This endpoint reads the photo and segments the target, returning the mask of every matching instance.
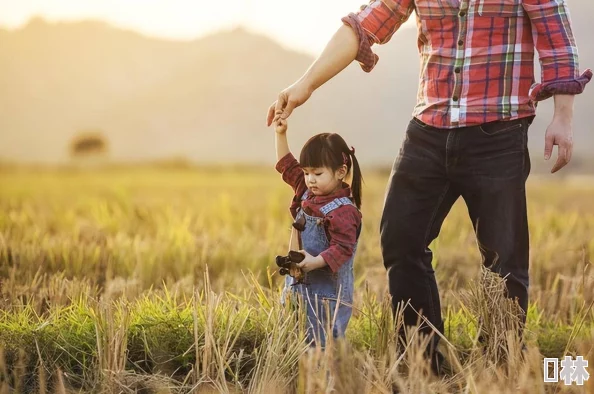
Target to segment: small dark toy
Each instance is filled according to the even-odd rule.
[[[296,282],[294,284],[302,284],[305,276],[303,272],[296,264],[304,260],[305,255],[299,252],[291,250],[289,251],[287,256],[276,256],[276,263],[279,268],[280,266],[279,274],[283,276],[287,274],[295,278]]]

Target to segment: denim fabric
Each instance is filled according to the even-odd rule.
[[[354,277],[353,262],[357,247],[356,243],[352,257],[342,265],[335,274],[328,266],[305,273],[304,283],[293,285],[296,281],[290,276],[286,276],[282,299],[284,304],[285,297],[290,293],[299,296],[292,299],[297,302],[302,302],[303,306],[307,308],[306,313],[308,321],[307,338],[313,345],[318,344],[324,348],[326,343],[326,328],[331,326],[333,338],[343,337],[352,313],[352,307],[354,287]],[[306,220],[305,228],[301,233],[303,249],[313,256],[317,256],[330,246],[325,230],[322,218],[308,215],[301,210],[297,213],[297,218],[303,216]],[[334,209],[341,209],[336,204]]]
[[[394,312],[399,303],[411,302],[404,312],[404,325],[416,325],[419,320],[418,311],[443,333],[440,299],[432,265],[432,252],[428,246],[438,236],[442,224],[455,201],[461,196],[465,202],[475,230],[484,265],[506,278],[507,296],[516,298],[525,312],[528,306],[529,266],[529,243],[525,183],[530,171],[530,160],[527,145],[528,129],[533,117],[518,120],[492,122],[478,126],[453,129],[439,129],[425,124],[414,118],[409,124],[399,155],[394,164],[386,192],[385,204],[381,222],[381,243],[383,259],[387,271]],[[428,325],[422,323],[420,328],[428,334],[432,331]],[[439,336],[435,336],[435,346]],[[525,313],[521,318],[525,321]]]

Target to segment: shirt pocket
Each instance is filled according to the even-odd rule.
[[[419,18],[423,20],[438,19],[443,19],[445,16],[445,12],[444,7],[441,0],[415,0],[415,9],[417,14]]]
[[[502,18],[506,18],[518,16],[521,10],[521,0],[475,0],[475,12],[479,17]]]

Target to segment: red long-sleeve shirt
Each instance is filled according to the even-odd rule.
[[[357,12],[342,18],[343,22],[353,28],[359,39],[358,61],[366,72],[371,71],[379,59],[370,47],[374,44],[385,44],[415,10],[418,29],[418,45],[421,61],[418,95],[413,115],[425,123],[440,128],[452,128],[476,125],[492,121],[516,119],[534,115],[537,101],[546,99],[555,94],[580,94],[593,75],[589,68],[580,75],[577,46],[573,34],[567,5],[564,0],[372,0]],[[538,51],[542,70],[542,82],[534,82],[534,48]]]

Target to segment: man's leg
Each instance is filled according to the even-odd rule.
[[[468,207],[470,217],[476,232],[484,264],[493,271],[506,278],[508,297],[516,298],[524,312],[520,317],[523,324],[528,305],[529,267],[529,241],[525,184],[530,171],[530,161],[527,146],[527,133],[531,118],[517,121],[486,124],[480,127],[467,129],[461,140],[461,156],[458,169],[463,197]]]
[[[410,306],[404,309],[404,325],[416,325],[421,320],[415,310],[421,313],[430,323],[443,332],[438,290],[432,266],[432,253],[428,246],[437,236],[444,220],[451,207],[460,195],[449,181],[446,169],[448,152],[454,139],[451,131],[438,129],[413,121],[408,126],[405,140],[393,168],[387,188],[386,197],[381,223],[381,245],[384,263],[388,273],[389,288],[392,299],[392,305],[395,312],[399,304],[409,302]],[[433,330],[426,324],[421,324],[425,333],[430,334]],[[435,336],[435,346],[439,337]]]

